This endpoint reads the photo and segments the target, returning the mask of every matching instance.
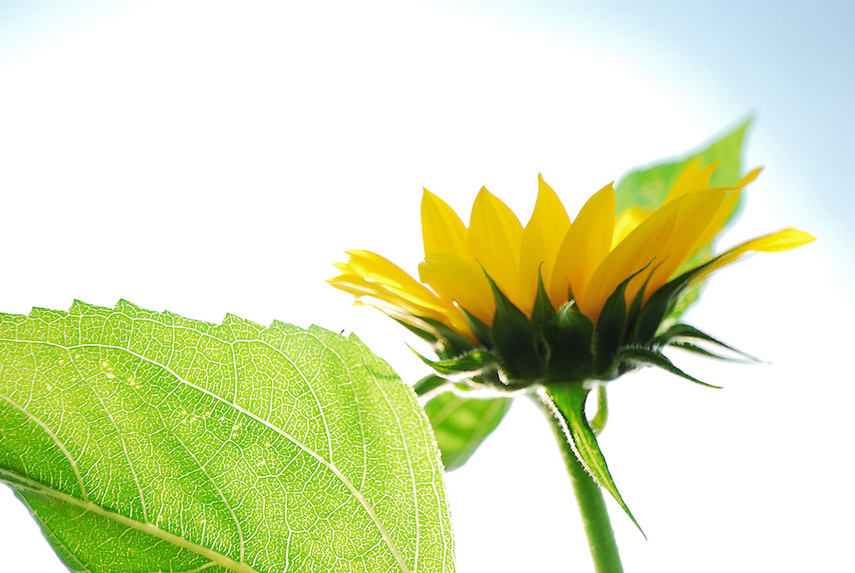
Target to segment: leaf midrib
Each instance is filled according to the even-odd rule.
[[[91,501],[83,501],[46,485],[0,467],[0,475],[11,478],[14,482],[7,482],[13,489],[24,490],[40,495],[46,495],[63,502],[114,521],[120,524],[154,536],[206,558],[220,566],[224,567],[236,573],[262,573],[245,563],[238,562],[220,553],[159,528],[155,523],[144,523],[118,513],[106,509]]]

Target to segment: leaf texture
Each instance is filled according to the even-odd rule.
[[[207,572],[453,572],[453,544],[438,452],[429,426],[411,391],[353,335],[349,339],[314,326],[306,330],[277,322],[266,328],[229,315],[220,326],[187,319],[168,313],[153,313],[122,301],[112,310],[75,302],[69,312],[34,309],[29,316],[0,315],[0,477],[28,507],[61,559],[73,571],[99,573]]]
[[[486,438],[496,429],[511,405],[511,398],[472,399],[461,396],[452,392],[444,392],[429,400],[425,406],[425,410],[431,422],[442,456],[446,471],[451,471],[460,467],[467,461]]]

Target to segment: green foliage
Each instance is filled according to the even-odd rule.
[[[463,465],[475,451],[486,437],[498,426],[511,404],[511,398],[473,399],[460,396],[452,392],[444,392],[426,403],[425,410],[431,422],[446,470],[451,471]]]
[[[749,118],[732,131],[699,150],[694,151],[677,159],[669,160],[634,170],[625,175],[616,187],[616,205],[618,214],[631,207],[639,206],[646,209],[654,209],[660,206],[681,170],[693,159],[700,157],[702,167],[716,161],[721,161],[711,178],[711,186],[728,186],[736,184],[742,176],[741,151],[746,132],[751,122]]]
[[[596,483],[608,491],[643,534],[640,526],[622,498],[615,484],[599,446],[594,432],[585,415],[585,403],[590,390],[586,389],[582,384],[556,384],[548,388],[548,396],[553,402],[567,429],[566,438],[577,458]]]
[[[748,119],[735,128],[707,146],[674,160],[670,160],[632,171],[625,175],[616,188],[616,204],[618,213],[635,206],[650,209],[658,208],[662,203],[681,170],[692,160],[699,157],[703,166],[718,161],[720,162],[713,174],[710,182],[711,186],[730,186],[736,184],[742,176],[742,168],[741,154],[746,132],[750,126],[752,120]],[[674,301],[668,313],[668,319],[676,320],[697,301],[703,286],[703,283],[695,283],[681,293],[680,297]],[[685,271],[709,259],[713,254],[712,245],[708,244],[702,246],[681,268],[679,272]],[[731,217],[738,211],[741,201],[735,207]]]
[[[411,390],[355,337],[346,338],[316,327],[305,330],[278,322],[266,328],[229,315],[220,326],[186,319],[170,313],[153,313],[121,301],[113,310],[75,303],[68,313],[36,309],[28,316],[0,315],[0,477],[28,507],[64,563],[73,571],[139,573],[156,571],[255,572],[308,571],[453,571],[453,547],[439,459],[431,432]]]

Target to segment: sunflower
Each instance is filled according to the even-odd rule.
[[[660,351],[669,344],[704,352],[695,341],[727,346],[693,327],[669,319],[682,295],[712,272],[735,261],[750,251],[772,252],[789,250],[814,240],[810,234],[789,228],[744,242],[716,256],[694,263],[702,249],[712,243],[732,214],[743,189],[759,175],[757,168],[732,187],[709,187],[717,163],[701,167],[698,159],[683,168],[660,207],[648,210],[634,206],[617,215],[614,185],[606,185],[589,199],[572,222],[556,193],[539,177],[538,195],[532,216],[525,227],[503,202],[482,187],[473,205],[468,228],[445,202],[426,189],[420,206],[425,257],[419,265],[419,281],[382,256],[366,251],[348,251],[349,262],[336,264],[341,274],[327,282],[378,308],[432,344],[440,359],[436,361],[425,359],[443,377],[493,389],[516,390],[534,385],[607,381],[639,366],[654,365],[696,381],[675,367]]]

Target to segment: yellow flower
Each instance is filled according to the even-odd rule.
[[[615,191],[610,183],[589,199],[572,223],[555,192],[539,176],[539,190],[533,214],[525,227],[506,205],[483,187],[474,201],[468,229],[449,205],[425,189],[421,209],[425,258],[419,265],[419,282],[380,255],[365,251],[349,251],[350,261],[336,265],[341,274],[329,283],[376,307],[434,343],[444,359],[481,347],[499,351],[499,362],[506,366],[510,358],[493,331],[500,315],[528,318],[536,337],[534,346],[542,345],[543,322],[559,312],[585,316],[594,330],[622,329],[608,346],[650,346],[669,306],[686,286],[751,251],[785,251],[812,241],[812,235],[790,228],[747,241],[686,272],[683,265],[722,230],[743,189],[760,171],[754,170],[733,187],[709,188],[709,180],[717,164],[699,167],[699,160],[689,164],[678,177],[661,207],[649,212],[635,206],[616,216]],[[547,364],[551,350],[535,349],[544,367],[511,373],[517,376],[561,377]],[[583,374],[607,380],[616,374],[611,356]],[[654,295],[658,310],[644,313]],[[608,322],[602,325],[604,312],[611,299]]]

